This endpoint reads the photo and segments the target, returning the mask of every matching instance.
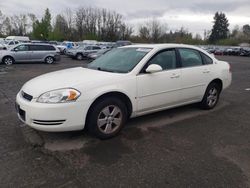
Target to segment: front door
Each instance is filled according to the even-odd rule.
[[[180,85],[181,73],[178,67],[175,49],[170,49],[159,52],[152,58],[147,64],[141,72],[137,77],[137,111],[139,114],[145,112],[172,106],[177,104],[179,100],[180,96]],[[161,66],[163,70],[161,72],[151,73],[146,73],[145,71],[147,67],[152,64],[156,64]]]
[[[30,57],[30,52],[28,46],[29,45],[20,45],[16,47],[13,52],[15,54],[13,54],[15,61],[20,62],[29,61]]]

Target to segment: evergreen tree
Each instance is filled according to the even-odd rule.
[[[225,14],[221,12],[222,13],[216,12],[215,16],[214,17],[214,23],[211,35],[210,34],[209,41],[212,43],[214,43],[222,39],[226,39],[227,38],[229,33],[229,28],[228,30],[229,24],[228,19],[227,19]]]
[[[44,40],[48,40],[50,34],[52,30],[51,21],[51,15],[49,10],[48,7],[45,11],[44,17],[43,17],[41,21],[37,20],[34,22],[33,27],[33,37],[37,39]]]

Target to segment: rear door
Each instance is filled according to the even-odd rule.
[[[43,61],[44,57],[44,55],[46,51],[44,47],[44,45],[37,45],[33,44],[35,45],[30,45],[30,48],[29,46],[31,53],[31,60],[34,61]]]
[[[206,64],[204,58],[201,53],[197,50],[188,48],[179,48],[178,51],[181,63],[182,68],[181,69],[181,86],[182,90],[181,95],[181,101],[184,102],[200,101],[202,98],[205,92],[206,88],[208,84],[211,80],[212,75],[211,74],[211,64]]]

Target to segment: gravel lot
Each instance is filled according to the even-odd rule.
[[[89,137],[84,131],[65,133],[48,133],[38,132],[22,126],[15,113],[14,104],[16,94],[24,83],[30,79],[41,74],[70,67],[86,66],[86,62],[73,60],[63,57],[61,62],[53,65],[48,65],[39,63],[17,64],[8,67],[0,65],[0,173],[0,187],[144,187],[233,187],[250,187],[250,91],[246,88],[250,88],[250,58],[226,56],[217,57],[230,62],[232,66],[233,76],[232,86],[223,93],[217,108],[211,111],[205,111],[198,109],[195,105],[191,105],[146,116],[130,120],[127,126],[118,137],[105,141]]]

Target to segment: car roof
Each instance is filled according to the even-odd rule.
[[[17,46],[25,44],[26,45],[42,45],[49,46],[47,45],[52,46],[53,46],[53,44],[45,43],[41,43],[37,42],[39,43],[19,43]]]
[[[179,44],[171,43],[168,43],[164,44],[140,44],[125,46],[119,48],[148,48],[157,49],[172,48],[189,48],[198,49],[200,50],[201,48],[193,46],[194,45]]]

